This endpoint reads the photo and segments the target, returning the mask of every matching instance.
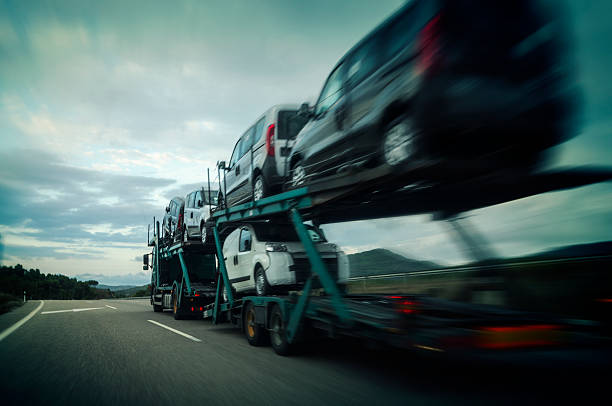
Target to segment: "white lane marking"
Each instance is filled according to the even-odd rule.
[[[117,308],[109,305],[105,305],[106,307],[117,310]]]
[[[24,324],[30,319],[42,308],[44,304],[44,300],[41,300],[40,303],[36,309],[31,312],[12,326],[6,329],[1,333],[0,334],[0,342]]]
[[[188,334],[182,332],[155,321],[151,320],[146,320],[149,322],[159,326],[177,334],[194,341],[197,342],[201,342],[201,340]]]
[[[49,311],[43,312],[40,314],[52,314],[56,313],[73,312],[78,312],[91,310],[104,309],[104,307],[98,307],[94,308],[85,308],[71,309],[65,310]]]

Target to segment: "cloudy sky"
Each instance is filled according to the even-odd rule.
[[[103,283],[146,283],[149,278],[136,260],[146,251],[146,226],[153,216],[161,216],[170,196],[184,195],[206,180],[206,168],[214,168],[215,161],[228,159],[235,140],[266,107],[283,102],[299,103],[316,97],[330,68],[355,42],[401,5],[401,0],[301,1],[12,1],[0,0],[0,231],[3,247],[3,264],[19,263],[48,272],[95,277]],[[531,198],[472,213],[472,222],[488,235],[499,255],[514,255],[566,244],[612,239],[612,188],[607,184]],[[568,4],[573,23],[575,53],[584,106],[579,136],[557,149],[557,164],[611,164],[612,94],[612,54],[610,50],[612,5],[607,0],[573,0]],[[451,241],[445,224],[431,222],[425,216],[325,226],[328,237],[352,252],[382,246],[410,256],[450,264],[467,260],[463,252]]]

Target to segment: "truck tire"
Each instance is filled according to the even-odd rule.
[[[255,308],[252,302],[247,302],[245,306],[245,310],[243,316],[243,328],[246,338],[250,345],[257,346],[262,346],[266,344],[267,338],[266,332],[264,327],[260,325],[256,324],[255,312]]]
[[[172,294],[173,311],[173,315],[175,320],[179,320],[183,319],[183,315],[178,303],[178,298],[174,291]]]
[[[271,344],[277,355],[286,356],[291,353],[292,347],[287,338],[286,331],[286,327],[281,308],[279,305],[274,305],[270,315],[270,329],[269,331]]]

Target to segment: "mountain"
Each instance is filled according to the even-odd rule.
[[[95,286],[92,286],[97,289],[101,289],[105,290],[108,289],[113,292],[117,292],[137,287],[136,285],[121,285],[115,286],[109,285],[99,284]]]
[[[354,277],[372,275],[379,275],[420,271],[442,268],[434,262],[426,261],[413,260],[385,249],[376,249],[348,255],[350,267],[350,276]]]

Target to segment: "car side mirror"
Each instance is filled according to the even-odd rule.
[[[149,260],[148,262],[149,257],[148,254],[144,254],[143,257],[143,270],[148,270],[149,266]]]
[[[170,211],[170,209],[168,205],[165,209],[166,213],[169,213]]]
[[[225,170],[227,169],[226,164],[226,162],[224,161],[219,161],[217,167],[221,170]]]
[[[309,104],[307,102],[303,102],[305,103],[302,103],[298,111],[298,116],[306,118],[308,118],[312,117],[312,112],[311,112]]]

